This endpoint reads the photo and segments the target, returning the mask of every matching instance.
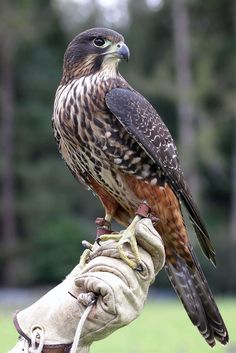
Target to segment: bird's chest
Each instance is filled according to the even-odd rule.
[[[126,131],[119,122],[107,109],[105,103],[105,96],[107,89],[106,83],[98,85],[94,82],[84,80],[79,82],[73,82],[68,86],[59,88],[55,99],[54,116],[54,123],[55,136],[58,142],[60,151],[63,157],[73,174],[87,183],[88,176],[91,176],[110,193],[115,197],[121,199],[126,198],[130,188],[125,180],[125,175],[131,175],[141,179],[157,181],[156,177],[157,173],[155,165],[137,143]]]
[[[59,88],[56,95],[53,118],[54,133],[59,146],[60,151],[63,157],[73,174],[84,178],[86,183],[86,175],[91,176],[99,182],[103,184],[108,188],[114,190],[120,182],[113,168],[106,152],[108,148],[108,144],[110,135],[109,130],[114,127],[111,116],[107,111],[105,104],[106,83],[98,86],[96,82],[90,82],[89,80],[84,79],[73,82],[68,86]],[[115,148],[113,143],[113,149]]]

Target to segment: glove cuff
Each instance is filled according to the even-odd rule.
[[[42,353],[69,353],[72,345],[72,343],[68,343],[70,344],[44,344],[43,346]],[[13,321],[15,328],[20,335],[22,337],[29,342],[30,345],[31,343],[31,337],[30,337],[24,332],[19,323],[17,316],[17,312],[14,314]],[[24,343],[23,340],[19,342],[19,344],[21,343],[22,344],[22,348],[24,347]],[[13,350],[8,353],[14,353],[14,351]],[[40,345],[38,344],[40,343],[36,343],[36,346]],[[18,349],[17,352],[19,351]]]
[[[13,318],[13,322],[16,329],[19,334],[20,334],[21,338],[20,340],[14,348],[10,351],[7,353],[18,353],[25,350],[24,349],[25,345],[25,341],[27,341],[29,346],[31,345],[31,337],[28,336],[21,328],[17,318],[17,313],[15,313]],[[70,353],[72,345],[72,343],[68,343],[70,344],[44,344],[41,353]],[[78,345],[77,352],[82,353],[88,353],[90,348],[90,345],[82,346]],[[36,347],[38,347],[40,343],[36,343]]]

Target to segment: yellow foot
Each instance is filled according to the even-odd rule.
[[[89,258],[90,251],[91,250],[88,249],[84,250],[84,251],[80,257],[79,265],[81,268],[81,269],[86,265],[87,261]]]
[[[142,269],[141,262],[141,258],[139,254],[137,243],[135,235],[135,227],[137,223],[141,218],[140,216],[136,215],[135,217],[129,226],[123,231],[119,233],[104,234],[99,237],[99,241],[104,241],[113,239],[114,240],[118,242],[118,248],[119,254],[122,260],[128,264],[132,269],[141,271]],[[133,257],[132,259],[127,256],[127,252],[124,248],[125,246],[130,248],[132,253]]]
[[[88,261],[89,257],[89,255],[91,251],[93,245],[87,241],[83,240],[85,241],[82,241],[82,245],[86,248],[82,254],[80,258],[79,267],[80,265],[81,269],[85,266]]]

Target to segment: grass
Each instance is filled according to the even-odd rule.
[[[224,347],[219,344],[213,350],[208,346],[195,328],[188,319],[178,300],[164,300],[148,302],[139,318],[128,326],[119,330],[104,340],[94,343],[91,348],[90,353],[211,353],[236,353],[236,299],[223,299],[217,301],[229,331],[230,337],[230,344]],[[13,327],[10,313],[2,310],[0,312],[0,334],[1,340],[0,349],[0,353],[4,353],[16,343],[17,335]]]

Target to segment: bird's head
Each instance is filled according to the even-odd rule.
[[[122,35],[110,29],[104,28],[94,28],[85,31],[76,36],[69,44],[64,57],[64,69],[63,74],[64,78],[71,79],[90,75],[105,70],[112,76],[117,75],[118,69],[118,62],[122,59],[129,60],[129,49],[125,43]]]

